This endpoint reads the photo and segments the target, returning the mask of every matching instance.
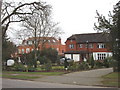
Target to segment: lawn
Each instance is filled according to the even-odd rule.
[[[28,74],[32,75],[30,74],[35,75],[58,75],[65,74],[65,72],[24,72],[12,71],[3,71],[2,75],[3,73],[3,75],[6,74],[25,74],[30,75]]]
[[[32,76],[20,75],[4,75],[1,77],[5,78],[16,79],[29,80],[36,79],[37,78],[41,78],[37,76]]]
[[[119,73],[117,72],[113,72],[111,73],[106,75],[102,77],[103,79],[102,84],[103,82],[103,86],[117,87],[120,87],[120,82],[118,82],[118,76],[120,75],[120,71]]]
[[[10,71],[3,71],[2,76],[4,78],[18,79],[26,79],[31,80],[32,79],[41,78],[41,74],[43,76],[48,76],[61,75],[66,73],[64,72],[24,72]]]

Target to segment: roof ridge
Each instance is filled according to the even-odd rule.
[[[104,34],[102,33],[83,33],[79,34],[73,34],[74,36],[77,35],[85,35],[96,34]]]

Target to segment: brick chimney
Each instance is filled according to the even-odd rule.
[[[59,44],[61,44],[61,38],[59,36]]]

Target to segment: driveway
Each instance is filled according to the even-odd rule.
[[[103,84],[101,83],[102,79],[101,76],[105,75],[114,71],[113,70],[112,68],[106,68],[104,69],[98,69],[94,70],[84,71],[77,72],[66,74],[59,76],[46,76],[42,78],[36,79],[33,80],[40,82],[44,82],[57,83],[68,84],[83,85],[94,86],[92,85],[100,86]]]

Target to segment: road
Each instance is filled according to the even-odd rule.
[[[2,88],[100,88],[102,87],[92,86],[86,86],[74,85],[62,84],[54,83],[42,82],[30,81],[22,80],[8,79],[3,79],[2,82]]]

